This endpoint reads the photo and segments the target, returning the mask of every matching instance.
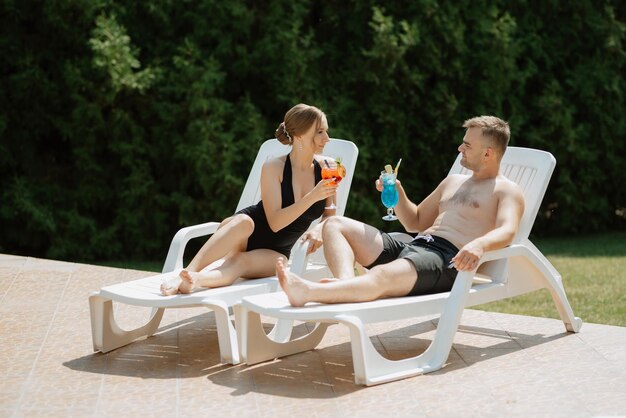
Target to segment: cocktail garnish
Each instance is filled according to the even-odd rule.
[[[400,158],[395,168],[394,173],[397,175],[400,164],[401,164],[402,158]]]

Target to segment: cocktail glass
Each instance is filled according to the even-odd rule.
[[[322,170],[321,174],[323,179],[333,179],[333,181],[329,184],[334,185],[338,185],[341,181],[346,175],[346,171],[345,166],[340,163],[338,158],[338,161],[332,161],[324,160],[324,164],[322,166]],[[324,209],[337,209],[335,202],[335,196],[332,197],[332,203],[328,206]]]
[[[394,214],[394,208],[397,204],[399,199],[398,191],[396,187],[396,174],[383,171],[381,174],[381,180],[383,185],[383,189],[381,195],[381,200],[384,206],[387,207],[387,214],[381,218],[386,221],[390,221],[397,220],[397,218]]]

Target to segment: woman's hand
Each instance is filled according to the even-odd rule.
[[[301,239],[303,243],[307,241],[309,242],[307,249],[307,255],[311,254],[321,247],[323,243],[321,232],[321,228],[316,227],[304,233],[302,239]]]
[[[337,184],[333,184],[333,179],[322,179],[314,188],[309,194],[311,195],[315,202],[325,199],[336,194]]]

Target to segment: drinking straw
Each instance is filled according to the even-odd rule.
[[[400,164],[401,164],[402,158],[400,158],[396,166],[394,171],[396,175],[397,175]]]

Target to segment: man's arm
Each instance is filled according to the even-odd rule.
[[[396,184],[399,195],[399,200],[397,205],[395,211],[401,223],[407,232],[420,232],[432,226],[439,213],[439,204],[441,197],[441,189],[445,179],[437,188],[418,205],[409,200],[399,180]]]
[[[516,184],[512,183],[505,186],[499,199],[496,217],[495,228],[484,235],[473,240],[466,244],[452,260],[457,270],[462,271],[475,269],[478,262],[484,252],[502,248],[510,245],[518,230],[520,221],[524,211],[524,199],[521,191]]]

